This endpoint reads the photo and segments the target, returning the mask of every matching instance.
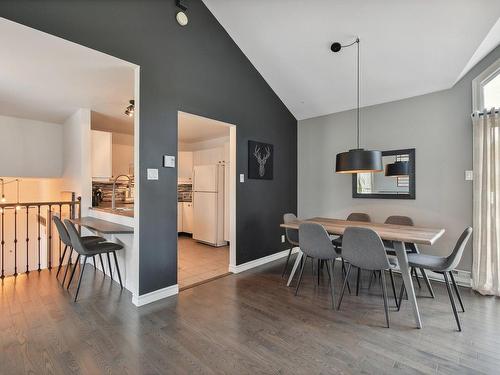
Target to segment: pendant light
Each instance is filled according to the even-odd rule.
[[[368,150],[361,149],[359,144],[360,126],[360,60],[359,45],[360,41],[358,37],[353,43],[343,46],[340,43],[336,42],[331,45],[331,50],[334,52],[339,52],[343,47],[347,47],[357,44],[357,113],[356,117],[357,133],[357,148],[346,152],[338,153],[336,156],[336,173],[348,173],[383,172],[382,155],[380,151]]]
[[[409,174],[409,165],[408,161],[395,161],[394,163],[388,164],[386,165],[385,172],[385,176],[399,177],[408,176]]]

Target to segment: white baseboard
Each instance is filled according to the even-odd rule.
[[[239,273],[259,266],[268,263],[282,258],[288,256],[289,249],[283,251],[251,261],[238,265],[234,266],[230,265],[229,267],[229,271],[235,273]],[[298,252],[298,248],[294,248],[291,253],[294,254]]]
[[[146,294],[140,295],[134,295],[132,299],[133,304],[138,307],[169,297],[175,295],[179,293],[179,288],[177,284],[171,286],[154,291]]]

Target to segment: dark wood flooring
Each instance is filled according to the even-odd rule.
[[[457,332],[444,285],[434,282],[436,299],[429,299],[424,287],[418,293],[424,329],[416,330],[409,306],[405,302],[400,313],[391,308],[391,329],[386,328],[380,286],[375,284],[370,290],[363,288],[359,297],[346,295],[340,312],[331,310],[326,274],[320,286],[315,286],[308,266],[299,296],[295,297],[280,277],[283,261],[278,261],[241,274],[228,276],[181,292],[179,296],[138,308],[131,305],[131,296],[90,267],[87,268],[78,303],[72,303],[73,288],[69,293],[56,282],[54,270],[4,279],[0,289],[0,374],[105,374],[334,374],[363,373],[368,374],[409,373],[443,374],[500,373],[500,306],[498,299],[478,296],[467,289],[461,288],[467,312],[461,313],[463,332]]]

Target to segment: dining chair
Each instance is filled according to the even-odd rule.
[[[114,257],[116,270],[117,272],[121,289],[123,289],[122,281],[116,254],[116,251],[123,249],[122,245],[112,242],[84,243],[73,223],[70,220],[66,219],[64,221],[70,238],[72,247],[78,254],[67,288],[68,291],[75,273],[76,267],[80,260],[80,257],[83,257],[83,262],[80,266],[80,272],[77,289],[75,294],[74,301],[76,302],[81,284],[86,263],[88,258],[90,257],[94,258],[95,255],[105,254],[109,255],[111,252]],[[108,264],[111,276],[112,274],[111,265],[109,262]]]
[[[472,227],[467,227],[463,232],[457,241],[453,251],[446,257],[437,256],[414,253],[408,254],[408,263],[410,267],[423,268],[434,272],[443,274],[448,294],[450,301],[457,325],[459,331],[461,331],[461,325],[450,284],[450,279],[463,312],[465,312],[463,302],[457,285],[453,275],[453,271],[461,260],[465,247],[471,236],[472,232]],[[400,300],[399,305],[401,306],[403,293],[405,289],[403,284],[400,294]]]
[[[347,216],[346,221],[372,222],[369,215],[365,213],[358,213],[354,212],[356,213],[351,213]],[[341,253],[342,241],[342,236],[340,236],[331,241],[336,248],[337,252]],[[358,268],[357,273],[356,291],[356,295],[359,295],[360,283],[361,273],[361,269]],[[342,258],[342,269],[345,274],[345,265],[344,258]],[[349,294],[350,292],[350,288],[348,283]]]
[[[314,260],[324,261],[326,263],[330,281],[330,285],[332,304],[332,309],[335,309],[334,283],[334,269],[335,259],[340,256],[332,243],[329,235],[323,226],[317,223],[306,222],[299,225],[299,246],[304,255],[304,260],[302,264],[295,292],[297,296],[306,262],[308,258],[311,258],[314,264]]]
[[[414,222],[410,217],[397,215],[393,215],[388,217],[385,221],[385,224],[389,224],[407,226],[414,226]],[[421,274],[432,298],[435,296],[429,279],[424,268],[419,268]],[[384,244],[386,247],[386,251],[388,255],[396,255],[393,242],[392,241],[384,240]],[[405,243],[405,246],[407,253],[419,253],[417,245],[413,243]],[[418,287],[421,288],[419,277],[417,273],[417,269],[413,267],[410,270],[410,274],[414,276],[417,282]]]
[[[293,248],[298,247],[299,245],[299,235],[298,230],[294,229],[285,228],[285,233],[286,239],[290,246],[291,246],[287,257],[285,265],[282,272],[282,279],[286,273]],[[287,213],[283,215],[284,224],[289,223],[297,220],[297,216],[292,213]]]
[[[339,311],[349,275],[353,266],[359,269],[364,269],[372,271],[382,271],[381,273],[383,296],[385,314],[387,327],[389,327],[388,301],[385,275],[385,271],[396,267],[397,262],[391,263],[387,256],[383,242],[379,235],[373,229],[357,227],[349,227],[344,231],[343,240],[342,255],[348,263],[347,275],[344,281],[338,304]]]
[[[58,271],[57,269],[56,278],[57,278],[63,265],[65,256],[69,247],[70,250],[67,265],[62,283],[64,286],[64,284],[70,264],[71,258],[72,260],[73,249],[69,235],[67,230],[65,226],[59,217],[54,215],[53,218],[54,223],[58,232],[59,237],[61,241],[65,246],[62,255],[59,260]],[[93,243],[104,242],[107,240],[105,238],[98,236],[83,236],[81,238],[83,243]],[[100,255],[101,266],[104,274],[105,274],[103,261]],[[95,268],[95,261],[94,266]]]

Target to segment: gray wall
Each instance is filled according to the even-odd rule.
[[[189,26],[182,28],[175,21],[175,0],[135,0],[65,1],[59,0],[15,1],[7,0],[0,3],[0,16],[44,31],[140,65],[141,69],[140,102],[140,171],[136,171],[140,179],[140,268],[139,283],[140,295],[177,283],[177,170],[161,168],[162,154],[177,155],[177,111],[181,110],[237,125],[237,173],[247,173],[247,143],[249,139],[274,144],[274,181],[250,180],[237,186],[237,265],[285,249],[280,240],[282,231],[279,227],[283,213],[297,209],[297,122],[287,109],[201,1],[188,1]],[[145,169],[159,167],[159,181],[146,181]]]
[[[387,216],[395,214],[411,216],[417,225],[446,228],[446,234],[433,248],[423,247],[422,252],[447,255],[465,226],[472,225],[472,181],[464,181],[464,171],[472,169],[472,126],[470,116],[472,109],[472,98],[471,81],[484,69],[500,57],[500,47],[497,47],[451,89],[389,103],[363,108],[361,114],[361,146],[370,149],[384,150],[410,148],[416,148],[416,200],[353,199],[351,192],[351,175],[334,174],[335,154],[355,147],[355,112],[348,111],[301,121],[298,128],[298,196],[299,216],[306,217],[321,215],[342,218],[352,211],[368,212],[374,221],[383,222]],[[470,244],[459,267],[470,272],[472,261],[472,252]]]

